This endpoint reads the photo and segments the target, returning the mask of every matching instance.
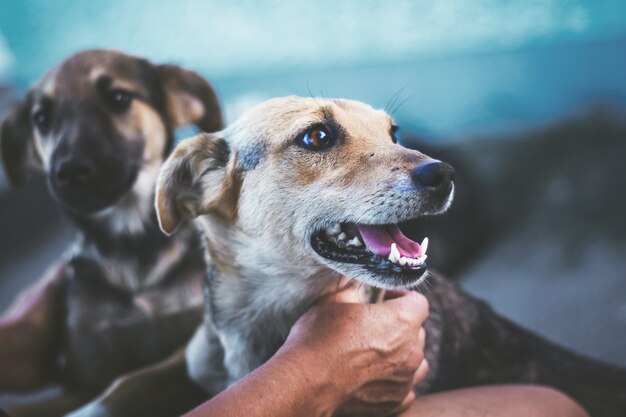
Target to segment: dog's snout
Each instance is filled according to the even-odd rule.
[[[417,167],[412,170],[411,175],[413,181],[415,185],[435,191],[444,191],[448,189],[454,176],[454,169],[448,164],[441,162],[431,162],[417,166]]]
[[[64,160],[57,164],[55,171],[55,178],[58,184],[65,187],[68,186],[87,184],[94,178],[96,171],[94,163],[87,159],[72,158]]]

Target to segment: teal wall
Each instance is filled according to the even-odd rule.
[[[23,89],[43,74],[45,70],[79,49],[99,47],[117,48],[145,56],[157,62],[174,62],[193,67],[212,80],[221,92],[230,121],[251,104],[263,98],[285,94],[310,94],[357,98],[382,108],[396,92],[405,103],[396,113],[403,122],[434,138],[460,137],[483,131],[505,130],[549,120],[595,101],[626,102],[626,0],[553,0],[497,1],[493,0],[283,1],[193,1],[139,0],[95,1],[49,0],[0,0],[0,65],[0,76]]]

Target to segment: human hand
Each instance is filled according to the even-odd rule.
[[[421,326],[428,315],[428,303],[424,297],[416,293],[388,293],[392,298],[378,304],[361,304],[358,292],[352,287],[325,298],[306,313],[293,327],[284,348],[296,348],[308,352],[310,360],[304,365],[317,368],[319,372],[328,371],[328,387],[337,393],[335,415],[348,416],[384,416],[402,412],[414,401],[413,386],[422,381],[428,370],[428,364],[424,357],[425,333]]]
[[[49,379],[52,362],[51,355],[55,349],[56,337],[58,335],[61,319],[62,301],[61,297],[63,285],[65,281],[65,270],[63,264],[57,264],[49,268],[40,280],[19,294],[13,303],[0,319],[0,329],[4,346],[1,350],[0,361],[1,374],[5,375],[9,380],[0,379],[0,387],[14,391],[23,391],[36,389]]]

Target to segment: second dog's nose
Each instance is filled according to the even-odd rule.
[[[84,159],[69,159],[61,162],[56,166],[55,173],[55,177],[58,184],[62,186],[67,186],[85,184],[94,178],[95,174],[95,166],[91,161]]]
[[[441,162],[432,162],[424,164],[418,166],[412,170],[411,175],[413,182],[418,186],[430,189],[434,191],[444,191],[448,189],[453,178],[454,174],[454,169],[448,164]]]

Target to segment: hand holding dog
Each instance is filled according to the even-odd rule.
[[[39,281],[22,292],[0,320],[0,337],[3,341],[0,351],[0,389],[12,391],[25,391],[38,388],[43,384],[49,381],[53,366],[50,360],[55,347],[56,338],[61,321],[61,311],[62,306],[61,293],[65,279],[65,270],[63,264],[59,264],[51,266]]]
[[[428,370],[428,364],[424,357],[425,332],[421,326],[428,316],[428,301],[417,293],[391,293],[392,298],[380,304],[362,304],[356,289],[350,288],[325,298],[306,313],[293,327],[284,348],[292,347],[307,352],[310,358],[307,366],[328,369],[328,390],[336,393],[336,414],[344,416],[382,416],[400,412],[409,407],[415,397],[412,388],[424,379]]]

